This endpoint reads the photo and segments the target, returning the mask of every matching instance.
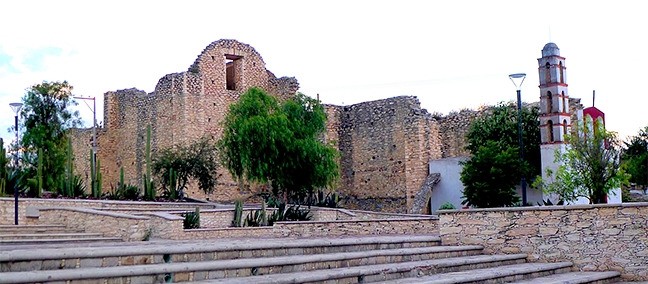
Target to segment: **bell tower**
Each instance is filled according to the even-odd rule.
[[[542,50],[542,57],[538,59],[538,63],[540,98],[540,111],[539,118],[540,122],[541,144],[541,166],[543,179],[553,179],[547,176],[546,170],[550,169],[555,173],[559,165],[555,161],[555,155],[556,151],[565,152],[566,148],[565,139],[571,128],[571,114],[569,108],[569,100],[565,58],[560,55],[560,50],[555,43],[547,43]]]

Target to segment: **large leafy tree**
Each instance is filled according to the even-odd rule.
[[[540,173],[540,137],[537,107],[523,106],[522,113],[523,140],[525,147],[525,161],[520,161],[519,156],[518,131],[518,113],[516,104],[512,103],[501,103],[488,109],[471,123],[466,137],[467,141],[467,148],[472,155],[463,165],[461,179],[464,186],[464,204],[476,207],[492,207],[511,206],[520,201],[514,190],[523,174],[529,181]]]
[[[219,142],[220,151],[223,162],[235,179],[266,184],[270,185],[275,195],[286,193],[288,197],[299,197],[312,193],[314,189],[332,185],[339,176],[337,161],[337,150],[332,146],[323,143],[320,138],[325,129],[326,117],[324,110],[319,102],[299,93],[293,98],[282,103],[259,88],[252,88],[242,95],[237,103],[231,105],[225,120],[223,137]]]
[[[70,128],[79,126],[81,123],[78,112],[70,110],[76,103],[72,97],[72,87],[67,81],[61,82],[45,82],[35,85],[28,89],[22,100],[24,105],[21,111],[21,126],[24,131],[20,142],[22,150],[22,163],[25,167],[27,177],[34,177],[37,168],[39,149],[42,156],[42,171],[47,174],[43,176],[43,188],[54,189],[60,187],[60,179],[65,176],[66,152],[68,146],[66,131]]]
[[[614,132],[607,131],[600,120],[592,121],[591,117],[587,116],[584,123],[578,123],[575,132],[567,136],[568,144],[566,152],[556,152],[556,160],[562,163],[555,173],[548,171],[553,181],[549,183],[542,184],[546,192],[558,194],[562,200],[570,202],[582,197],[588,198],[591,204],[604,203],[606,195],[613,189],[618,188],[627,181],[628,177],[620,167],[620,159],[621,145]]]
[[[638,185],[644,188],[648,185],[648,126],[643,129],[635,136],[631,137],[629,141],[625,142],[621,157],[622,161],[622,165],[625,170],[630,176],[629,181]]]

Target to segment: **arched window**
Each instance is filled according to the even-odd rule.
[[[567,102],[564,91],[562,91],[562,101],[563,109],[563,113],[568,113],[567,104]]]
[[[551,67],[549,62],[548,61],[545,65],[545,84],[547,84],[551,83],[551,79],[550,68]]]
[[[549,90],[547,93],[547,113],[552,113],[553,111],[553,101],[552,94]]]
[[[547,122],[548,136],[548,142],[554,142],[553,131],[553,124],[552,120],[550,120]]]
[[[565,139],[565,137],[568,133],[568,128],[566,127],[568,127],[566,119],[564,120],[563,121],[563,134],[565,135],[562,140],[564,141]]]
[[[564,77],[562,61],[559,63],[560,81],[558,82],[563,83],[564,83]]]

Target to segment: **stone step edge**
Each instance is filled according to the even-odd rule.
[[[568,262],[558,262],[556,263],[529,263],[501,266],[494,268],[487,268],[436,274],[422,277],[410,278],[380,282],[384,284],[393,284],[397,283],[402,284],[408,283],[427,284],[441,284],[464,283],[469,283],[481,281],[493,280],[516,275],[524,275],[532,273],[549,271],[572,267],[574,263]]]
[[[176,263],[213,262],[224,262],[223,267],[230,269],[235,269],[259,267],[267,267],[266,262],[277,263],[280,265],[291,265],[309,263],[317,263],[329,261],[341,261],[365,258],[396,256],[410,256],[434,254],[455,253],[466,253],[481,254],[483,247],[475,245],[468,245],[466,246],[438,246],[415,248],[384,249],[365,251],[329,253],[301,255],[289,255],[266,257],[240,258],[234,259],[225,259],[186,261],[172,262]],[[96,267],[70,267],[69,269],[77,269],[94,268]],[[156,265],[165,263],[149,263],[141,265]],[[118,265],[121,266],[134,266],[132,265]],[[49,270],[36,270],[45,272]],[[10,271],[13,272],[22,272],[20,271]]]
[[[0,262],[15,261],[62,259],[91,257],[95,258],[160,254],[179,254],[202,253],[221,251],[238,251],[272,249],[310,248],[319,247],[384,244],[383,245],[429,242],[441,243],[440,236],[416,236],[398,237],[392,236],[325,239],[287,239],[255,239],[230,243],[219,241],[219,243],[208,243],[202,242],[187,244],[148,244],[144,246],[135,244],[132,248],[126,249],[125,245],[117,247],[113,246],[84,248],[70,248],[14,250],[0,253]]]
[[[606,271],[602,272],[573,272],[554,275],[525,280],[512,283],[519,284],[557,284],[561,283],[568,284],[576,284],[587,283],[609,279],[619,277],[621,276],[621,273],[616,271]]]
[[[21,244],[35,244],[56,243],[66,243],[82,242],[105,241],[121,241],[121,238],[109,237],[86,237],[84,238],[66,238],[44,239],[10,239],[0,240],[0,245]],[[8,252],[14,252],[14,250]]]
[[[10,228],[17,229],[26,228],[24,229],[44,228],[66,228],[66,226],[64,225],[49,225],[39,224],[35,224],[33,225],[0,225],[0,229]]]
[[[19,272],[10,272],[0,273],[0,284],[11,283],[37,283],[49,281],[59,281],[93,279],[102,279],[122,277],[131,277],[151,275],[163,275],[171,273],[181,273],[203,271],[213,271],[243,269],[250,269],[262,267],[272,267],[286,265],[296,265],[321,261],[331,261],[327,258],[310,259],[306,261],[297,257],[290,256],[288,257],[281,257],[257,259],[244,259],[217,261],[190,262],[124,266],[93,268],[85,268],[58,270],[46,270]],[[528,256],[524,254],[519,255],[482,255],[446,258],[418,261],[359,266],[350,268],[358,268],[355,273],[362,273],[372,266],[375,273],[379,273],[383,271],[391,271],[395,272],[409,270],[419,267],[449,267],[480,263],[488,263],[512,260],[523,260]],[[327,274],[335,269],[326,269]],[[232,281],[232,278],[226,279]],[[248,283],[257,283],[253,281]],[[303,274],[307,272],[299,272]]]
[[[393,263],[361,266],[309,271],[274,274],[233,278],[226,278],[206,280],[191,282],[198,284],[218,283],[241,284],[253,283],[257,284],[272,283],[306,283],[336,279],[384,274],[388,274],[411,271],[416,269],[443,268],[448,268],[460,266],[521,260],[526,260],[526,254],[516,254],[514,255],[487,255],[460,257],[410,262]]]
[[[78,232],[80,233],[32,233],[10,234],[0,234],[0,238],[21,237],[52,237],[73,236],[81,236],[79,237],[88,236],[102,236],[102,234],[98,233],[84,233]]]

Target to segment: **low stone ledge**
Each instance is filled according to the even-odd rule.
[[[99,233],[104,236],[117,237],[125,241],[132,241],[144,239],[150,227],[149,223],[150,217],[132,215],[120,213],[107,212],[91,209],[62,207],[60,208],[46,207],[44,208],[39,208],[39,215],[38,222],[45,224],[61,224],[67,227],[92,233]]]
[[[578,210],[598,208],[632,207],[648,207],[648,202],[637,202],[635,203],[607,204],[591,204],[569,205],[536,206],[518,207],[485,208],[463,209],[441,210],[436,211],[438,215],[445,214],[457,213],[472,212],[498,212],[502,211],[506,212],[527,211],[543,211],[566,210]]]
[[[109,216],[111,217],[118,218],[135,219],[148,220],[149,218],[144,216],[140,216],[123,213],[109,212],[88,208],[63,207],[34,207],[38,212],[39,216],[41,211],[60,210],[79,212],[97,215]]]

